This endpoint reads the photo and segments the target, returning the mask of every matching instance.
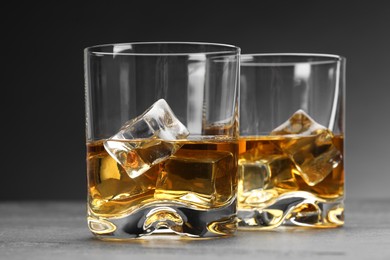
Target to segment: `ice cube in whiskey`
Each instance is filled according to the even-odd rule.
[[[333,133],[325,127],[317,123],[308,115],[302,110],[298,110],[284,123],[272,131],[269,135],[278,135],[291,136],[290,140],[279,144],[280,149],[285,153],[290,156],[304,181],[309,185],[313,186],[319,183],[337,167],[342,158],[340,151],[335,146],[333,143]]]
[[[193,204],[200,207],[217,207],[226,203],[234,196],[233,189],[233,179],[231,173],[235,171],[236,167],[235,158],[231,152],[227,151],[192,149],[181,149],[165,162],[163,170],[157,181],[155,198],[168,198],[171,200],[185,201],[187,203]],[[191,146],[196,147],[196,143]]]
[[[104,146],[107,151],[125,170],[131,178],[135,178],[147,171],[150,167],[159,163],[167,159],[179,149],[180,145],[171,141],[186,138],[189,134],[187,128],[180,122],[164,99],[161,99],[157,101],[141,115],[125,123],[117,133],[104,142]],[[127,142],[127,140],[141,140],[138,142]]]

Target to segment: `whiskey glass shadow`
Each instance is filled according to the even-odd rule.
[[[240,48],[231,45],[212,43],[172,42],[136,42],[93,46],[85,49],[86,140],[87,151],[88,207],[88,227],[96,237],[108,240],[121,240],[154,237],[207,238],[233,235],[237,228],[236,210],[238,169],[238,105]]]
[[[278,227],[335,227],[344,225],[344,131],[345,109],[345,58],[337,55],[325,54],[291,53],[270,53],[266,54],[241,54],[240,101],[239,175],[238,198],[239,229],[272,229]]]

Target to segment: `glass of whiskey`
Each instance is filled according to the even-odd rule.
[[[273,229],[279,227],[305,227],[328,228],[342,226],[344,222],[344,149],[345,91],[345,57],[330,54],[286,53],[274,53],[262,54],[241,54],[240,101],[240,117],[238,207],[239,229]]]
[[[237,231],[238,144],[238,113],[240,48],[229,44],[180,42],[135,42],[91,46],[84,50],[85,69],[86,141],[87,153],[86,157],[88,196],[88,212],[87,221],[90,231],[98,238],[104,240],[125,240],[159,238],[197,239],[230,236]]]

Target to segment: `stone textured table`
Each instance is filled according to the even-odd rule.
[[[84,202],[0,202],[0,259],[93,259],[107,259],[111,260],[120,259],[186,259],[245,259],[390,259],[390,198],[379,200],[357,200],[351,199],[346,201],[346,223],[344,227],[335,229],[307,229],[254,232],[239,231],[234,237],[212,240],[189,241],[177,240],[170,240],[166,241],[154,240],[121,243],[115,242],[105,242],[96,240],[88,230],[85,219],[86,209]]]

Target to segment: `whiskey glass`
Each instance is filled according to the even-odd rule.
[[[241,54],[239,165],[238,207],[239,229],[273,229],[279,227],[311,227],[326,228],[342,226],[344,222],[344,159],[345,83],[345,57],[331,54],[287,53]]]
[[[229,236],[236,232],[237,226],[238,138],[238,112],[240,48],[227,44],[192,42],[135,42],[91,46],[85,49],[85,97],[88,198],[88,227],[97,238],[105,240],[121,240],[146,239],[151,237],[206,238]]]

